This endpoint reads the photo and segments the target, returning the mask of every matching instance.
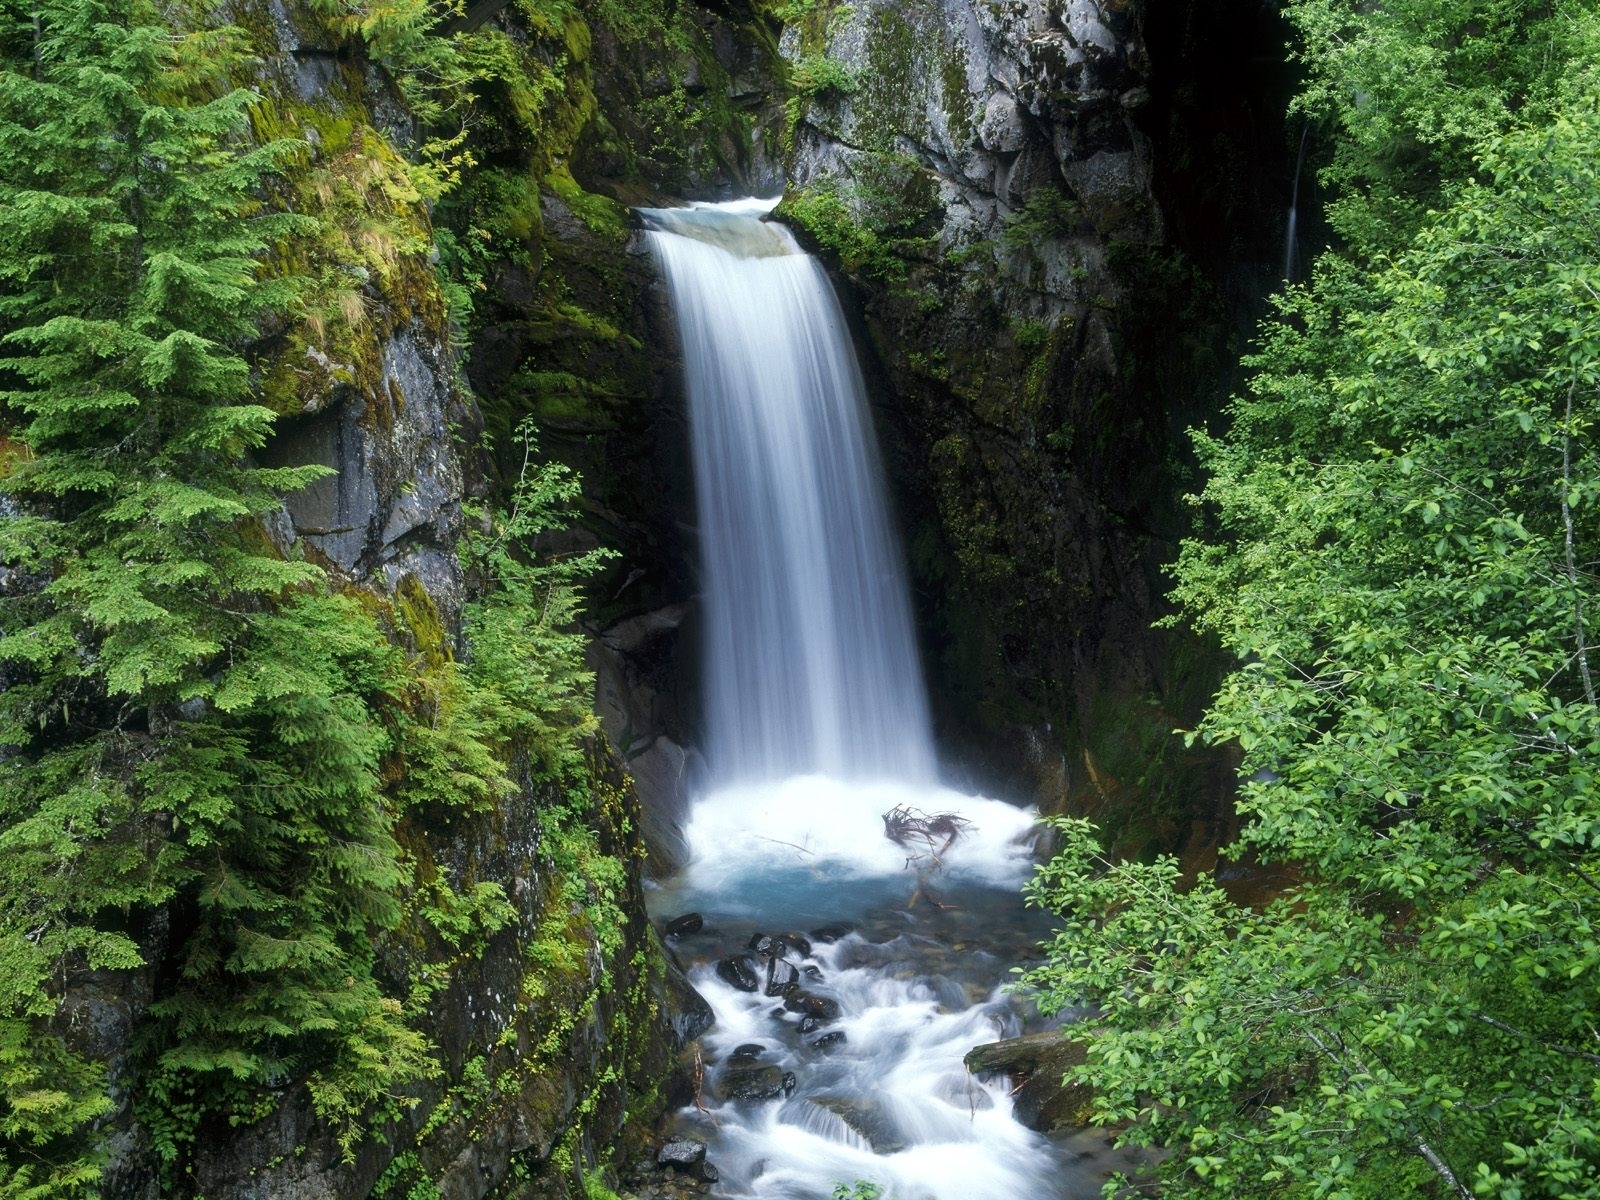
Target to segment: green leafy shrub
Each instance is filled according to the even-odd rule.
[[[1250,390],[1233,402],[1228,433],[1197,437],[1218,536],[1186,543],[1174,573],[1184,614],[1238,657],[1196,736],[1239,749],[1241,853],[1285,867],[1296,883],[1261,910],[1235,903],[1211,876],[1183,880],[1175,862],[1111,862],[1082,822],[1063,822],[1064,853],[1041,874],[1031,895],[1064,920],[1044,965],[1026,976],[1051,1010],[1087,1002],[1089,1061],[1075,1076],[1097,1087],[1102,1119],[1131,1122],[1129,1138],[1174,1149],[1161,1168],[1164,1196],[1411,1196],[1580,1200],[1600,1196],[1600,1081],[1593,1029],[1600,961],[1600,720],[1592,664],[1600,452],[1592,435],[1600,380],[1600,108],[1600,17],[1563,9],[1559,39],[1540,20],[1523,27],[1454,6],[1345,6],[1315,2],[1296,10],[1302,22],[1339,10],[1348,35],[1311,45],[1316,90],[1373,80],[1401,110],[1340,109],[1354,131],[1340,221],[1352,235],[1263,327]],[[1399,161],[1430,164],[1416,185],[1435,207],[1414,207],[1380,166],[1389,137]],[[1465,94],[1523,98],[1469,117],[1454,106]],[[1478,75],[1462,77],[1461,52],[1473,46]],[[1352,43],[1378,55],[1355,63],[1344,56]],[[1485,30],[1502,42],[1503,56],[1486,53]]]

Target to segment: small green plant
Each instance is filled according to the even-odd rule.
[[[850,1184],[840,1182],[835,1184],[832,1194],[832,1200],[882,1200],[887,1194],[882,1186],[873,1182],[862,1180],[857,1180]]]
[[[1036,192],[1011,216],[1000,236],[1003,243],[1012,250],[1028,250],[1043,242],[1069,234],[1082,218],[1082,206],[1076,199],[1054,188],[1046,188]]]
[[[792,66],[789,77],[790,93],[785,102],[786,136],[790,138],[812,102],[819,100],[835,100],[855,93],[859,85],[855,71],[845,64],[824,54],[818,53],[805,56]]]

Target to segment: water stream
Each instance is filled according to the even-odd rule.
[[[1051,1141],[1016,1122],[1007,1081],[972,1078],[961,1061],[972,1046],[1022,1032],[1029,1013],[1000,986],[1044,931],[1016,892],[1031,867],[1032,811],[940,786],[902,566],[883,491],[863,385],[840,308],[824,273],[782,226],[763,220],[771,201],[642,211],[682,337],[696,481],[707,648],[705,661],[707,788],[693,803],[685,834],[691,864],[651,896],[658,918],[698,911],[705,925],[674,945],[717,1019],[700,1044],[706,1071],[697,1101],[674,1118],[678,1132],[707,1142],[720,1176],[712,1194],[770,1200],[828,1198],[837,1184],[871,1180],[896,1200],[1002,1200],[1094,1197],[1110,1164],[1097,1137]],[[950,827],[899,844],[885,836],[886,812],[952,816]]]

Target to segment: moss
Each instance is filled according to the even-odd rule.
[[[429,674],[440,673],[453,658],[449,635],[431,596],[418,578],[408,573],[402,577],[395,593],[394,608],[399,620],[400,629],[406,638],[412,653],[417,656],[424,671]]]
[[[897,8],[874,8],[871,15],[876,22],[867,39],[867,65],[860,77],[860,90],[855,108],[860,126],[860,148],[881,153],[892,153],[900,136],[924,143],[930,139],[931,129],[925,99],[917,87],[923,39],[916,28]]]
[[[620,243],[626,241],[630,233],[628,209],[611,198],[584,190],[573,178],[568,168],[563,163],[546,175],[544,183],[584,224],[591,232]]]
[[[941,108],[946,117],[953,142],[959,148],[974,145],[977,139],[977,129],[973,101],[967,84],[967,60],[964,46],[953,38],[939,42],[939,62],[941,89]]]

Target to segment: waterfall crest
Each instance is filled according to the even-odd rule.
[[[783,227],[761,219],[773,202],[748,202],[643,211],[652,248],[666,278],[682,342],[688,394],[707,627],[705,669],[707,759],[715,785],[757,783],[814,773],[850,780],[933,781],[936,761],[903,568],[888,513],[863,385],[841,309],[824,272]]]

